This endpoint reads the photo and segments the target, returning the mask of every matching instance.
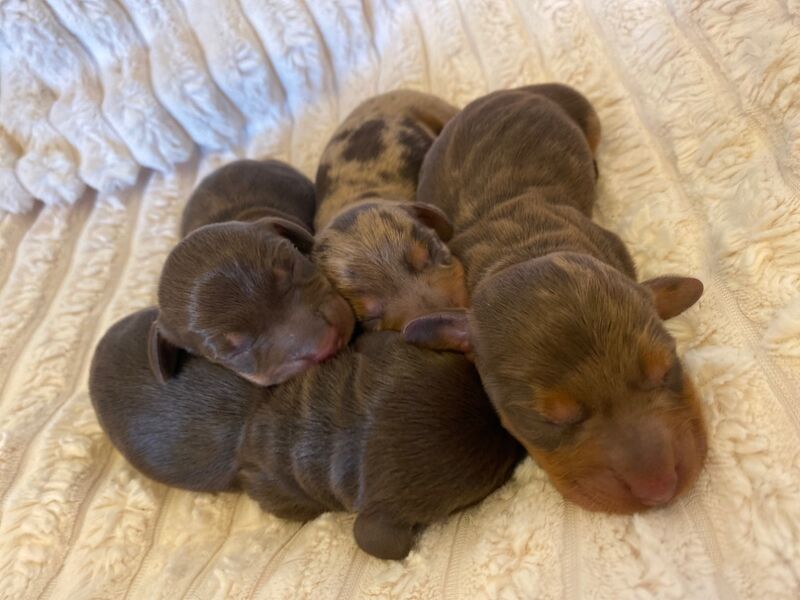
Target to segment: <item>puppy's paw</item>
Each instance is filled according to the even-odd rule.
[[[387,514],[379,512],[366,512],[358,514],[354,526],[354,536],[360,548],[369,554],[378,558],[388,560],[402,560],[408,555],[414,543],[415,537],[414,526],[404,523]]]

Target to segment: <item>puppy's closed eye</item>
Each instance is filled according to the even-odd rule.
[[[445,247],[430,249],[426,245],[416,242],[407,253],[407,260],[413,272],[422,272],[432,267],[450,267],[453,263],[453,257]]]
[[[281,267],[272,267],[272,276],[275,283],[278,287],[282,287],[284,285],[289,281],[290,277],[290,272],[287,268]]]
[[[426,269],[431,265],[431,256],[427,248],[423,245],[419,243],[413,243],[407,254],[407,260],[412,270],[418,272],[424,271]]]
[[[240,355],[248,350],[252,347],[253,341],[250,335],[237,332],[233,332],[223,335],[230,355],[235,356]]]
[[[535,410],[545,421],[551,424],[561,426],[575,425],[587,419],[589,415],[578,402],[568,394],[557,390],[551,390],[537,394],[535,402]]]
[[[677,380],[678,384],[682,377],[682,368],[672,349],[658,345],[650,345],[644,347],[640,352],[640,357],[642,376],[642,382],[641,386],[645,389],[654,389],[660,387],[674,387]]]
[[[384,307],[381,301],[373,296],[365,295],[356,295],[351,297],[351,301],[361,323],[363,328],[368,331],[379,331],[384,314]]]
[[[271,277],[273,289],[277,296],[274,299],[282,298],[295,289],[295,282],[302,278],[297,275],[295,265],[291,264],[290,265],[274,266],[271,269]]]

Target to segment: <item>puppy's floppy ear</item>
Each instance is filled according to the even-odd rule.
[[[440,135],[447,122],[457,113],[455,112],[436,110],[440,107],[422,106],[420,107],[413,107],[408,110],[412,117],[426,126],[432,131],[435,136]]]
[[[453,228],[451,222],[442,210],[430,204],[414,202],[416,203],[404,204],[401,207],[408,212],[415,218],[428,227],[434,230],[443,242],[449,241],[453,235]]]
[[[302,253],[307,254],[311,251],[314,243],[314,238],[311,232],[307,229],[299,224],[283,218],[275,217],[269,217],[259,220],[259,222],[269,226],[275,230],[277,234],[291,241]]]
[[[472,355],[473,348],[470,336],[467,311],[463,309],[453,309],[428,314],[416,318],[408,322],[403,329],[403,336],[406,342],[419,346],[437,350],[449,350],[466,354],[468,358]]]
[[[667,320],[680,314],[697,302],[703,293],[704,287],[702,282],[695,278],[676,276],[663,276],[645,281],[641,284],[650,289],[657,312],[661,320]]]
[[[151,325],[148,336],[148,359],[151,370],[159,383],[163,384],[169,379],[174,376],[177,370],[179,348],[175,346],[162,335],[158,323],[157,318]]]

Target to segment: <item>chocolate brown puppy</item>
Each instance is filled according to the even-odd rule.
[[[400,329],[409,319],[432,310],[467,306],[461,263],[452,256],[445,243],[452,236],[452,227],[442,211],[428,204],[414,202],[418,173],[425,154],[445,123],[456,113],[456,109],[435,96],[408,90],[397,90],[370,99],[358,106],[339,127],[323,153],[316,179],[318,206],[316,222],[318,232],[315,259],[336,287],[354,308],[357,317],[368,330]]]
[[[260,160],[240,159],[222,166],[204,178],[193,193],[184,208],[181,223],[181,236],[185,237],[193,231],[205,225],[235,221],[251,222],[264,217],[281,218],[298,225],[301,229],[313,232],[313,221],[316,209],[316,198],[313,183],[290,165],[274,159]]]
[[[179,374],[160,385],[148,368],[146,336],[157,312],[150,308],[124,318],[112,326],[96,347],[90,374],[90,396],[101,425],[121,453],[145,475],[170,485],[201,491],[244,490],[267,511],[284,518],[307,521],[326,511],[358,511],[353,531],[361,549],[380,558],[399,559],[407,555],[420,528],[483,499],[508,479],[524,450],[501,426],[472,365],[458,354],[430,352],[405,343],[399,333],[368,333],[333,359],[280,386],[265,388],[251,385],[228,370],[199,357],[181,353]]]
[[[186,237],[172,250],[163,267],[158,289],[159,315],[149,338],[153,370],[162,382],[175,374],[177,349],[181,348],[225,366],[257,385],[274,385],[333,355],[349,341],[354,325],[352,310],[308,256],[313,245],[311,222],[315,204],[314,189],[310,180],[288,165],[274,160],[263,161],[241,160],[226,165],[205,178],[191,196],[183,213],[182,230]]]
[[[694,278],[669,276],[638,283],[633,262],[620,238],[589,220],[595,197],[594,153],[600,138],[600,124],[589,102],[575,90],[561,85],[538,85],[490,94],[471,103],[447,125],[425,159],[417,195],[423,201],[437,204],[452,218],[457,233],[449,245],[465,264],[472,303],[470,311],[440,313],[415,320],[404,330],[407,340],[432,347],[467,352],[473,356],[483,382],[506,428],[518,438],[565,496],[588,509],[627,513],[669,503],[695,480],[706,456],[706,431],[700,403],[676,353],[675,342],[661,322],[686,310],[700,298],[704,286]]]

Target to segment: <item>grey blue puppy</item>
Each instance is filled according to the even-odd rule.
[[[161,382],[174,375],[177,349],[184,349],[229,368],[251,382],[264,386],[278,384],[333,355],[349,341],[354,325],[353,311],[309,257],[313,244],[311,220],[315,209],[315,191],[309,179],[287,164],[274,160],[259,161],[241,160],[226,165],[204,178],[187,202],[182,221],[183,238],[168,256],[160,277],[158,292],[159,314],[150,334],[150,354],[154,372]]]
[[[91,366],[89,386],[92,403],[101,425],[115,446],[143,474],[170,485],[202,492],[245,490],[266,511],[287,519],[309,520],[326,511],[357,511],[354,529],[355,540],[364,551],[381,558],[400,559],[407,555],[420,528],[483,499],[507,480],[525,451],[501,426],[472,365],[460,355],[422,350],[404,342],[399,332],[367,333],[337,356],[282,385],[266,388],[252,385],[226,369],[197,356],[180,353],[178,374],[161,385],[148,368],[146,337],[157,312],[149,308],[121,319],[109,329],[97,346]]]

